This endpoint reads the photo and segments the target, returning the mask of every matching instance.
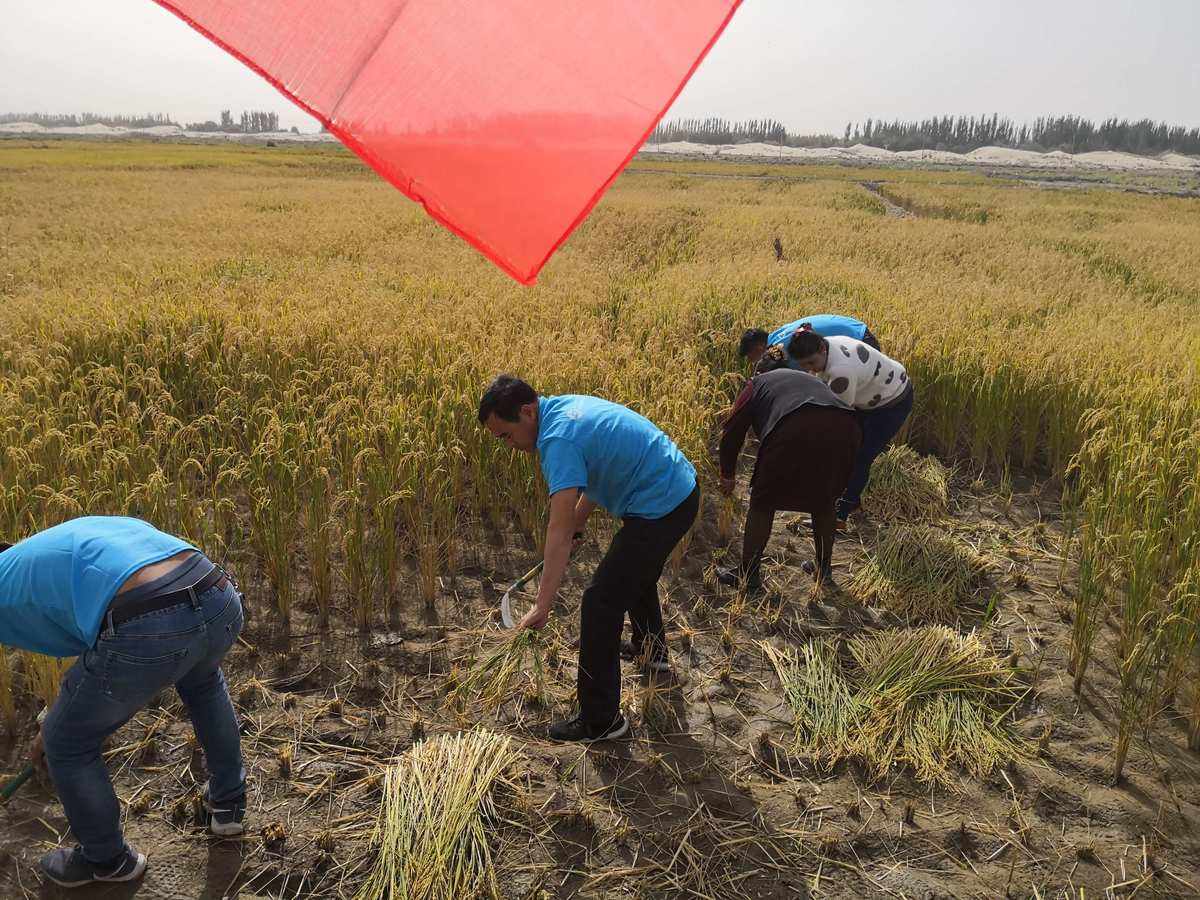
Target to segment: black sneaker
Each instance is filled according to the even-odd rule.
[[[649,672],[670,672],[670,663],[665,659],[646,659],[640,654],[631,641],[622,641],[620,647],[620,657],[626,661],[642,661],[642,669]]]
[[[71,888],[98,882],[123,882],[135,880],[146,870],[147,860],[145,855],[134,851],[126,845],[122,856],[115,863],[98,866],[87,860],[78,845],[73,849],[59,848],[43,856],[40,861],[40,868],[45,877],[59,886]]]
[[[235,836],[240,835],[244,832],[245,798],[244,794],[240,798],[215,806],[211,803],[209,795],[209,786],[206,782],[202,792],[202,801],[205,809],[210,816],[209,829],[212,833],[221,836]]]
[[[756,593],[762,591],[761,577],[755,576],[744,580],[741,567],[733,568],[718,567],[716,571],[717,579],[720,584],[737,588],[744,588],[747,593]]]
[[[628,720],[620,712],[608,727],[591,726],[579,717],[551,725],[547,733],[551,740],[562,742],[579,742],[588,743],[596,741],[616,739],[625,736],[629,731]]]

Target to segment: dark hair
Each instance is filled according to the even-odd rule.
[[[768,340],[768,336],[767,332],[759,328],[753,328],[745,331],[742,336],[739,343],[738,352],[739,357],[747,357],[750,351],[760,344],[765,345]]]
[[[820,352],[825,344],[825,339],[815,332],[807,329],[798,329],[789,340],[787,347],[788,354],[794,359],[803,359]]]
[[[776,345],[768,348],[755,367],[755,375],[762,374],[784,368],[788,366],[789,361],[781,346]]]
[[[478,421],[484,424],[493,412],[499,419],[510,422],[518,421],[521,406],[537,401],[538,394],[529,384],[510,374],[505,373],[497,376],[486,389],[480,401],[478,412]]]
[[[13,545],[9,543],[0,541],[0,553],[4,552],[5,550],[10,549]]]

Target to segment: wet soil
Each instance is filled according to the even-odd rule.
[[[847,767],[823,773],[789,753],[790,719],[759,641],[788,645],[815,634],[844,634],[896,624],[889,612],[862,605],[841,586],[817,591],[801,567],[813,551],[799,516],[780,515],[771,544],[766,595],[749,599],[714,583],[713,565],[733,559],[741,523],[722,536],[712,501],[680,566],[669,568],[661,584],[675,674],[652,682],[625,663],[624,700],[635,726],[632,740],[577,747],[544,741],[545,724],[570,710],[579,595],[605,543],[601,526],[574,559],[554,625],[559,654],[551,669],[549,710],[515,700],[484,723],[513,735],[520,753],[494,829],[504,894],[509,897],[924,897],[1200,896],[1200,756],[1189,751],[1174,712],[1132,751],[1123,783],[1110,782],[1114,676],[1101,651],[1081,697],[1074,696],[1065,669],[1075,575],[1062,561],[1062,524],[1054,490],[1027,483],[1001,495],[997,488],[959,476],[945,526],[986,554],[998,604],[990,622],[966,610],[960,628],[978,627],[998,654],[1015,658],[1034,689],[1019,712],[1019,730],[1042,750],[980,783],[963,776],[950,788],[930,788],[899,769],[878,780]],[[421,737],[480,723],[481,712],[460,719],[447,708],[447,688],[481,651],[502,638],[495,626],[497,594],[537,558],[530,541],[513,533],[479,534],[469,542],[457,578],[444,580],[434,605],[423,606],[406,587],[397,623],[361,635],[340,620],[320,630],[312,610],[299,610],[286,633],[264,604],[265,586],[244,584],[254,616],[225,666],[242,726],[251,793],[246,836],[228,841],[207,836],[192,805],[205,766],[177,697],[170,692],[115,734],[105,755],[123,806],[127,840],[151,858],[145,878],[135,884],[60,891],[39,883],[37,856],[70,838],[62,811],[46,781],[30,783],[0,814],[0,897],[151,898],[352,897],[370,863],[369,843],[383,766]],[[866,516],[837,542],[834,574],[842,586],[867,556],[880,523]],[[33,737],[30,728],[0,747],[0,772],[17,770]]]

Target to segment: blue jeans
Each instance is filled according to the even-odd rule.
[[[837,518],[843,521],[860,505],[862,492],[866,488],[873,463],[900,429],[912,411],[914,392],[910,383],[909,390],[893,405],[882,409],[861,411],[857,413],[863,436],[850,480],[837,505]]]
[[[162,688],[174,684],[185,705],[204,753],[210,777],[210,798],[218,803],[237,799],[245,794],[245,779],[237,720],[219,664],[239,634],[243,621],[241,598],[231,583],[222,588],[212,587],[189,602],[129,619],[114,630],[105,625],[95,645],[79,657],[64,677],[60,693],[42,727],[48,768],[73,832],[87,861],[104,863],[122,854],[125,844],[120,825],[120,808],[101,754],[102,741],[139,712]]]

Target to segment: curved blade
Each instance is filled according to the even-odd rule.
[[[509,629],[515,627],[515,622],[512,615],[510,597],[513,590],[510,588],[502,597],[500,606],[501,614],[501,620],[504,628]]]
[[[500,606],[501,620],[504,627],[508,629],[515,627],[516,623],[513,617],[511,607],[511,597],[513,593],[519,591],[541,571],[544,561],[540,561],[537,565],[510,586],[502,597]]]

